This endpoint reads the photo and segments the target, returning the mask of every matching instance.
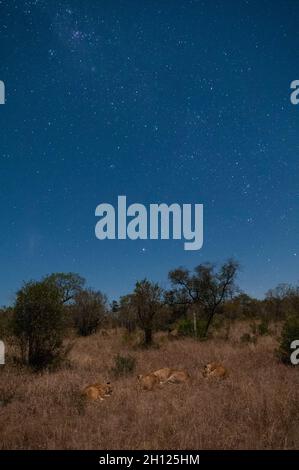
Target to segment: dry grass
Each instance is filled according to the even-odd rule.
[[[1,429],[0,448],[5,449],[242,449],[282,449],[299,447],[299,435],[297,423],[299,418],[298,390],[299,386],[299,370],[278,363],[274,354],[276,343],[273,337],[260,337],[257,344],[248,346],[240,344],[236,330],[229,342],[218,339],[201,342],[188,339],[169,342],[160,335],[160,347],[148,350],[133,350],[128,343],[124,344],[121,333],[110,333],[109,338],[105,338],[99,334],[91,337],[78,339],[71,355],[71,366],[52,373],[36,375],[8,364],[0,369],[0,425]],[[186,368],[192,376],[192,385],[169,385],[151,392],[139,391],[136,384],[136,375],[166,366]],[[80,390],[89,383],[110,380],[113,386],[113,395],[102,402],[85,404],[80,400]],[[134,355],[137,360],[136,374],[127,378],[114,379],[110,371],[116,353]],[[202,365],[212,361],[221,361],[230,371],[230,375],[225,381],[207,382],[201,376]]]

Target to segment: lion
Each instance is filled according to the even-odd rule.
[[[216,363],[210,363],[204,366],[203,375],[206,378],[224,378],[228,375],[228,371],[227,370],[222,364]]]
[[[169,340],[173,340],[178,339],[179,335],[179,333],[177,329],[172,329],[174,330],[168,329],[168,338]]]
[[[172,369],[168,368],[163,368],[153,372],[151,373],[156,376],[161,384],[167,382],[173,371]]]
[[[152,390],[158,386],[161,386],[167,383],[175,384],[182,383],[190,383],[190,377],[188,373],[183,370],[177,370],[169,368],[162,368],[152,372],[146,375],[138,375],[137,379],[144,390]]]
[[[137,379],[142,389],[145,390],[151,391],[155,388],[160,384],[160,382],[157,376],[156,376],[152,373],[148,373],[150,374],[144,375],[141,374],[137,376]]]
[[[82,396],[88,399],[93,401],[98,400],[102,401],[107,397],[111,396],[112,392],[112,388],[109,381],[106,384],[96,383],[85,387],[82,392]]]
[[[177,384],[180,383],[190,383],[190,376],[188,372],[184,370],[172,370],[172,371],[168,379],[167,378],[167,383]]]

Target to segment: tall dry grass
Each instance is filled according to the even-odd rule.
[[[78,339],[71,353],[71,365],[56,372],[37,375],[9,363],[0,369],[0,449],[267,449],[290,449],[299,447],[299,429],[297,425],[299,417],[299,369],[287,367],[279,363],[275,357],[276,340],[269,336],[259,338],[256,345],[242,345],[239,340],[241,329],[236,327],[229,342],[218,339],[201,342],[190,339],[178,340],[170,342],[162,335],[157,335],[160,347],[147,350],[133,349],[128,342],[124,343],[122,332],[110,332],[108,339],[99,335]],[[166,366],[184,368],[190,372],[193,382],[189,385],[176,385],[170,384],[151,392],[139,391],[136,382],[136,375]],[[113,395],[102,402],[85,404],[80,400],[80,391],[83,386],[98,381],[109,381],[113,384]],[[135,355],[137,362],[136,372],[130,377],[115,379],[110,371],[114,364],[114,357],[117,353]],[[228,379],[218,382],[206,382],[200,373],[204,364],[212,361],[220,361],[231,371]]]

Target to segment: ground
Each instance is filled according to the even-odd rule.
[[[240,339],[243,330],[239,326],[227,341],[221,337],[202,342],[191,339],[168,340],[166,335],[158,334],[155,339],[159,346],[151,349],[134,348],[121,330],[109,330],[109,337],[104,337],[101,333],[85,338],[77,339],[70,355],[70,363],[53,373],[35,374],[10,363],[12,351],[8,351],[8,364],[0,367],[0,424],[1,430],[0,449],[266,449],[291,449],[299,447],[299,368],[282,365],[275,356],[277,341],[274,336],[259,337],[256,344],[243,344]],[[137,386],[136,376],[162,367],[177,367],[189,370],[193,383],[177,385],[169,384],[153,392],[140,391]],[[102,402],[85,404],[80,397],[80,391],[84,386],[99,381],[110,381],[113,387],[113,395]],[[136,369],[131,376],[116,379],[111,371],[116,353],[133,355],[136,359]],[[209,382],[202,377],[202,366],[211,361],[221,361],[230,371],[229,377],[223,381]]]

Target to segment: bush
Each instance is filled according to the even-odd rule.
[[[263,336],[264,335],[268,335],[270,333],[269,330],[269,325],[268,321],[264,320],[262,320],[262,322],[258,324],[258,331],[259,335]]]
[[[115,363],[114,367],[111,369],[113,374],[116,376],[114,377],[126,376],[132,373],[135,369],[136,364],[136,360],[134,357],[130,356],[123,356],[119,354],[117,354],[114,359]]]
[[[63,308],[59,291],[53,283],[46,281],[40,282],[29,282],[24,285],[22,289],[18,292],[14,308],[13,329],[15,336],[18,338],[21,351],[22,360],[35,369],[41,369],[58,363],[63,354],[63,349],[62,344],[64,333]]]
[[[254,320],[251,324],[250,322],[250,329],[253,335],[256,335],[258,331],[256,322]]]
[[[104,295],[100,292],[96,292],[91,290],[81,290],[75,297],[75,303],[72,307],[74,316],[74,324],[78,334],[82,336],[87,336],[95,333],[103,322],[105,317],[106,311],[106,299]]]
[[[293,351],[290,346],[294,340],[299,340],[299,318],[296,316],[288,317],[284,324],[282,332],[280,346],[278,350],[278,356],[283,363],[287,364],[291,364],[290,359],[291,354]]]
[[[190,336],[194,337],[203,338],[205,335],[205,331],[207,322],[205,319],[199,318],[196,319],[196,332],[195,334],[194,327],[194,323],[193,319],[189,318],[182,318],[177,324],[178,335],[181,336]]]
[[[185,318],[178,321],[177,326],[178,335],[181,336],[194,336],[194,325],[192,321],[189,319]]]

